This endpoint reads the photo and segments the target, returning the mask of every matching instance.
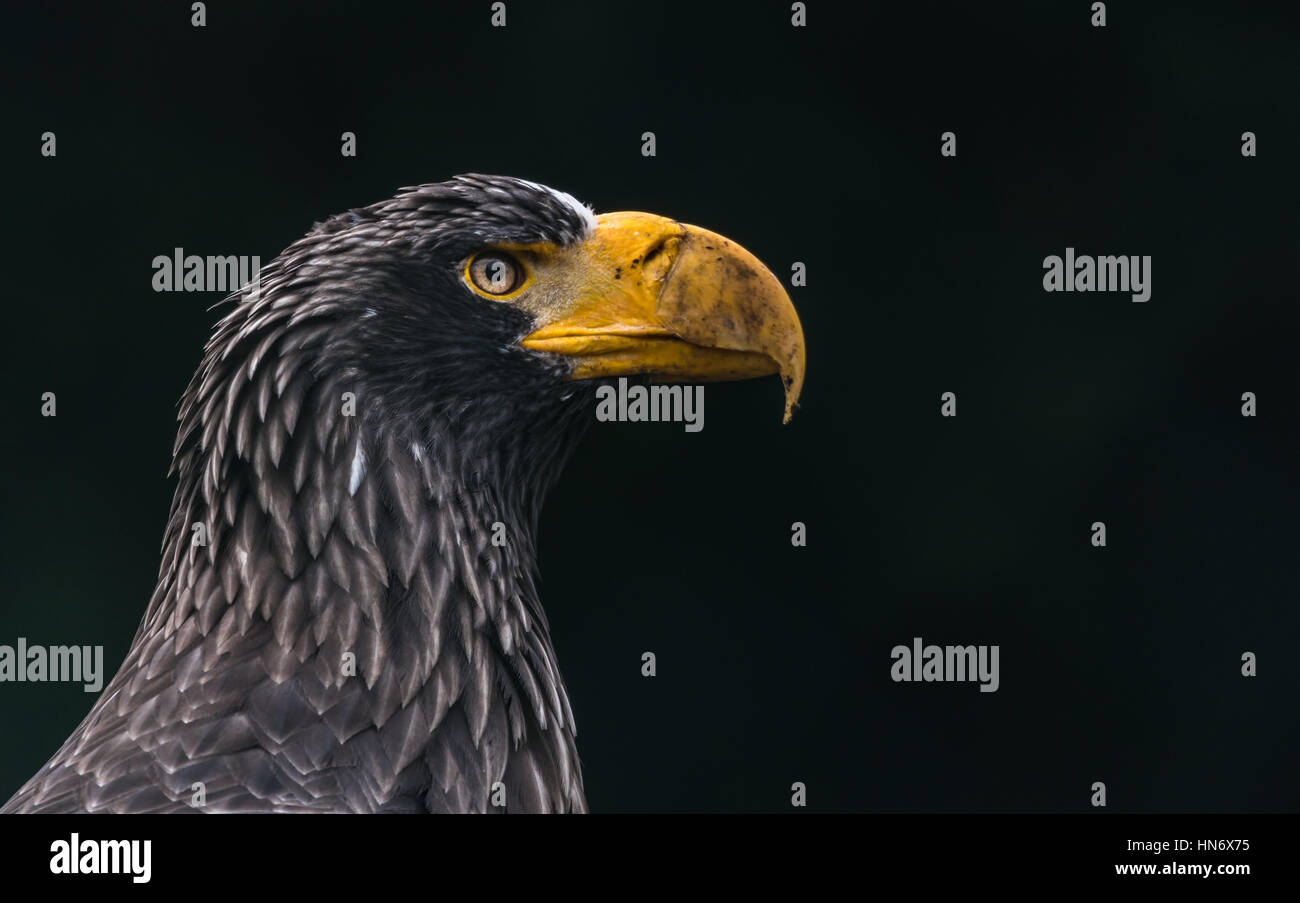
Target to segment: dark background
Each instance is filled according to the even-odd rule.
[[[199,359],[220,295],[153,293],[151,258],[172,252],[274,256],[320,218],[465,171],[513,174],[569,191],[603,211],[638,208],[699,224],[738,240],[787,281],[793,260],[808,264],[808,287],[790,289],[806,330],[809,370],[800,412],[783,428],[776,379],[708,387],[703,433],[672,424],[596,424],[549,502],[541,536],[542,591],[575,711],[593,810],[789,811],[791,782],[806,782],[810,811],[1087,811],[1092,781],[1106,782],[1110,810],[1294,810],[1299,808],[1296,523],[1300,500],[1295,362],[1299,30],[1275,10],[1226,4],[1109,4],[1107,28],[1091,28],[1089,2],[920,5],[882,11],[811,1],[808,28],[791,28],[789,3],[574,4],[510,0],[506,29],[489,27],[489,2],[316,4],[270,10],[209,2],[207,28],[191,28],[188,2],[127,9],[55,3],[5,13],[5,272],[0,449],[0,643],[104,644],[108,682],[152,592],[173,483],[166,477],[177,401]],[[94,702],[77,684],[0,684],[0,799],[6,798],[53,753]],[[912,639],[1001,646],[1001,686],[892,683],[890,649]],[[1152,297],[1042,291],[1042,259],[1069,246],[1082,253],[1152,255]],[[957,392],[959,417],[939,417],[939,395]],[[790,546],[791,521],[808,524],[808,548]],[[958,158],[938,154],[944,130],[958,133]],[[1092,521],[1107,522],[1109,547],[1090,546]],[[339,156],[341,132],[358,134],[357,158]],[[1240,416],[1241,392],[1258,394],[1259,417]],[[57,132],[58,157],[39,156],[44,130]],[[1259,655],[1259,677],[1239,675],[1245,650]],[[1244,130],[1258,134],[1258,158],[1240,156]],[[39,416],[44,391],[57,392],[58,417]],[[658,677],[639,675],[644,650],[657,653]],[[639,154],[645,130],[657,133],[658,157]]]

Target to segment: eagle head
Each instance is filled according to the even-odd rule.
[[[121,669],[63,748],[5,807],[11,811],[312,811],[577,811],[585,808],[573,718],[536,587],[535,532],[542,499],[591,416],[596,383],[625,375],[674,382],[699,382],[781,374],[788,418],[801,389],[805,355],[799,321],[779,281],[745,249],[707,230],[645,213],[594,214],[567,194],[514,178],[468,175],[400,191],[394,198],[320,222],[233,297],[182,400],[172,468],[178,479],[156,589]]]

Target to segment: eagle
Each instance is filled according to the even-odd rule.
[[[536,536],[543,499],[592,418],[597,390],[617,378],[689,384],[780,375],[787,422],[802,389],[805,359],[802,327],[786,292],[770,270],[738,244],[705,229],[639,211],[596,214],[569,194],[519,178],[471,174],[415,187],[317,224],[231,297],[180,404],[171,473],[177,481],[155,590],[119,671],[63,746],[3,807],[3,812],[581,812],[587,810],[573,714],[537,589]]]

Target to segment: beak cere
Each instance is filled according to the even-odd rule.
[[[700,382],[737,380],[780,373],[785,389],[785,419],[788,423],[802,387],[805,359],[802,329],[791,301],[776,277],[745,249],[716,233],[650,214],[621,212],[600,215],[592,235],[578,247],[562,298],[540,311],[537,328],[520,343],[530,349],[565,355],[573,360],[571,380],[641,374],[663,382]]]

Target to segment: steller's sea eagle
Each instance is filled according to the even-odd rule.
[[[591,418],[599,381],[638,374],[660,382],[702,382],[781,374],[788,419],[803,383],[804,349],[799,319],[778,280],[744,248],[706,230],[642,212],[594,214],[567,194],[515,178],[467,174],[331,218],[292,245],[232,299],[181,402],[172,471],[178,479],[156,589],[121,668],[61,750],[5,804],[4,812],[308,811],[567,812],[586,810],[573,717],[535,585],[535,535],[541,502]]]

